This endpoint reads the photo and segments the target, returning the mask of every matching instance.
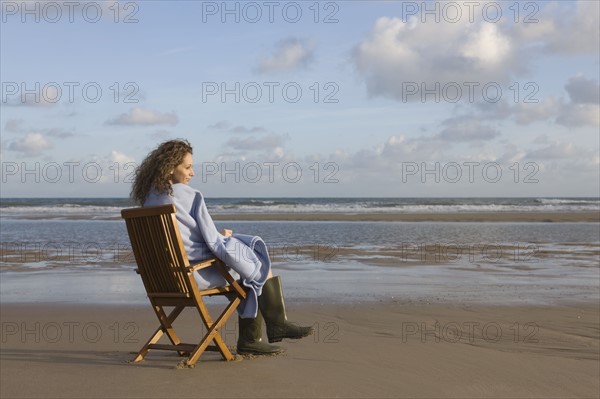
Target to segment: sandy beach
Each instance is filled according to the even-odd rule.
[[[317,334],[299,341],[284,341],[285,355],[223,362],[216,353],[206,352],[192,370],[178,367],[182,358],[173,353],[153,352],[141,363],[129,362],[158,324],[148,303],[127,245],[97,240],[88,231],[102,231],[101,237],[120,237],[122,225],[109,220],[46,220],[37,226],[36,241],[28,236],[33,220],[12,221],[12,231],[21,232],[3,244],[1,280],[0,398],[244,397],[265,398],[597,398],[600,393],[600,317],[598,281],[598,212],[419,213],[262,213],[214,214],[219,223],[236,231],[251,231],[267,236],[276,274],[282,274],[291,321],[313,325]],[[203,330],[198,315],[188,309],[175,325],[185,342],[198,342]],[[234,348],[237,338],[237,317],[233,316],[221,332],[227,344]]]
[[[177,369],[180,358],[175,353],[153,352],[141,363],[129,363],[133,356],[157,324],[149,306],[127,306],[15,304],[2,306],[1,397],[6,398],[43,398],[192,397],[312,398],[335,397],[370,398],[446,397],[457,398],[532,398],[599,397],[599,306],[580,304],[547,307],[533,306],[489,306],[442,303],[426,305],[395,302],[343,305],[325,302],[318,304],[290,304],[290,320],[314,325],[317,334],[302,340],[282,342],[287,351],[281,356],[224,362],[215,353],[206,352],[194,369]],[[199,334],[199,317],[188,310],[176,326],[184,339],[193,342]],[[237,338],[237,319],[233,317],[222,331],[226,344],[233,346]]]

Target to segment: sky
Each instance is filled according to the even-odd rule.
[[[2,1],[0,34],[1,130],[2,197],[127,197],[135,167],[161,142],[182,137],[193,145],[195,175],[191,185],[210,197],[600,197],[599,3],[595,1],[532,2],[528,1],[415,2],[405,1],[216,1]]]

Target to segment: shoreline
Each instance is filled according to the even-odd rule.
[[[347,213],[296,212],[274,213],[211,213],[212,218],[216,221],[293,221],[320,222],[324,221],[339,222],[481,222],[526,223],[600,223],[600,211],[548,212],[533,212],[529,211],[517,212],[503,211],[499,212],[456,212],[402,213],[395,212]],[[77,220],[100,221],[111,221],[122,220],[120,216],[114,215],[89,217],[88,215],[66,215],[42,216],[34,215],[2,216],[4,220],[18,221],[23,220]]]
[[[332,213],[237,213],[233,214],[217,213],[212,214],[213,219],[220,221],[226,220],[231,221],[313,221],[384,222],[583,222],[600,223],[600,212],[587,211],[579,212],[469,212],[439,213],[363,213],[352,214]]]
[[[314,326],[315,334],[299,341],[285,340],[279,344],[287,350],[284,355],[229,362],[222,361],[216,353],[206,352],[193,369],[177,369],[180,358],[174,353],[153,351],[141,363],[130,363],[131,359],[159,324],[149,305],[88,305],[0,304],[3,335],[0,356],[2,362],[0,396],[15,398],[44,397],[237,397],[242,391],[245,397],[270,398],[329,397],[380,398],[447,397],[451,398],[596,397],[599,391],[599,311],[596,304],[548,306],[526,305],[516,306],[394,303],[389,301],[359,304],[301,304],[289,300],[288,317],[295,323]],[[188,308],[173,325],[184,342],[197,342],[204,329],[197,314]],[[235,347],[237,339],[237,318],[234,314],[221,331],[225,344]],[[37,382],[31,385],[32,374]]]

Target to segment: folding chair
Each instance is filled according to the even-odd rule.
[[[171,204],[161,206],[125,209],[120,212],[126,222],[128,234],[141,278],[154,311],[161,324],[137,354],[133,362],[142,361],[150,350],[166,350],[177,351],[180,356],[189,355],[185,365],[193,366],[205,350],[219,351],[226,361],[235,359],[221,337],[219,330],[226,322],[246,295],[245,291],[226,270],[223,263],[217,258],[207,260],[190,266],[181,238],[175,215],[177,209]],[[175,320],[186,307],[195,307],[208,331],[197,344],[182,343],[172,325]],[[200,290],[193,276],[193,271],[215,265],[229,284],[224,286],[210,289]],[[203,296],[223,295],[229,299],[229,303],[220,315],[213,321],[204,302]],[[170,339],[171,345],[157,343],[164,334]],[[164,307],[174,307],[170,314],[166,313]],[[209,345],[213,340],[215,345]]]

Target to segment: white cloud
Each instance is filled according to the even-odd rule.
[[[366,38],[354,48],[353,60],[359,74],[365,78],[369,94],[374,96],[381,95],[402,99],[407,85],[413,82],[420,86],[423,82],[430,89],[438,81],[442,86],[448,83],[483,82],[507,83],[514,74],[524,69],[526,61],[514,47],[510,37],[501,30],[498,25],[479,21],[471,24],[465,17],[456,23],[441,23],[431,24],[423,23],[414,17],[405,22],[398,18],[381,17],[376,21],[372,30]]]
[[[8,143],[8,150],[19,152],[29,155],[38,155],[44,151],[52,147],[52,146],[41,133],[32,132],[27,134],[27,135],[19,140]]]
[[[112,150],[110,154],[109,159],[113,162],[117,162],[121,164],[129,163],[134,162],[134,158],[131,157],[121,152],[116,150]]]
[[[79,184],[92,181],[102,184],[112,185],[116,183],[128,182],[132,178],[135,167],[139,165],[135,163],[135,158],[119,150],[112,150],[101,155],[95,154],[91,154],[88,159],[81,159],[73,158],[68,161],[81,165],[82,173],[75,174],[75,183]]]
[[[271,151],[277,148],[282,147],[284,142],[289,138],[287,135],[273,134],[258,137],[252,136],[245,138],[232,138],[225,143],[226,148],[237,150],[250,151],[264,150]]]
[[[43,85],[39,82],[35,82],[30,84],[23,82],[18,83],[16,82],[3,82],[3,86],[6,85],[13,93],[13,90],[18,90],[13,94],[5,93],[3,99],[3,105],[13,107],[52,107],[56,105],[60,102],[61,98],[65,97],[62,88],[52,84],[47,84]]]
[[[569,103],[563,105],[556,120],[557,123],[568,127],[599,126],[600,126],[600,106],[595,104],[575,104]]]
[[[279,146],[272,149],[272,156],[276,159],[280,159],[284,158],[285,154],[285,151],[283,147],[279,147]]]
[[[177,116],[174,112],[168,113],[162,113],[158,111],[146,109],[141,107],[134,107],[126,114],[122,114],[116,118],[105,122],[110,125],[142,125],[146,126],[161,125],[176,125],[179,121]]]
[[[560,111],[561,103],[555,97],[549,97],[539,101],[538,103],[520,103],[513,106],[512,111],[516,122],[521,125],[527,125],[539,121],[550,121],[554,120]]]
[[[481,120],[505,120],[511,118],[519,125],[527,125],[538,122],[554,123],[569,127],[600,126],[600,108],[599,99],[600,87],[597,80],[585,78],[582,74],[570,78],[564,86],[569,98],[552,96],[540,99],[533,97],[536,102],[526,102],[524,97],[516,104],[504,99],[496,103],[481,102],[473,104],[468,117]],[[465,115],[454,118],[466,118]]]
[[[67,138],[75,136],[75,133],[62,128],[45,128],[39,129],[25,128],[23,125],[24,119],[8,119],[4,127],[3,132],[10,133],[23,133],[32,132],[48,136],[59,138]]]
[[[344,170],[347,178],[359,181],[368,181],[373,177],[378,180],[387,175],[393,176],[401,172],[402,164],[406,162],[432,162],[442,159],[444,152],[451,146],[435,138],[412,138],[402,134],[391,136],[382,143],[376,144],[369,148],[363,148],[353,153],[349,153],[339,150],[330,155],[328,161],[334,162],[339,165],[340,170]],[[318,157],[312,161],[319,161]]]
[[[581,153],[581,150],[577,150],[571,142],[565,143],[555,142],[539,149],[532,150],[527,153],[527,158],[535,160],[542,160],[565,159],[572,158]]]
[[[575,2],[554,2],[541,13],[539,20],[549,20],[553,21],[554,27],[551,34],[545,37],[545,49],[549,52],[567,54],[598,54],[600,51],[600,25],[598,22],[598,16],[600,13],[600,3],[596,1],[591,1],[583,0]]]
[[[306,68],[313,58],[313,45],[297,38],[289,38],[279,43],[273,54],[262,58],[257,69],[258,73],[280,72],[293,70],[301,68]]]
[[[504,145],[504,153],[498,158],[498,162],[502,164],[508,165],[512,165],[516,162],[521,162],[526,161],[527,151],[518,147],[518,146],[512,143]]]
[[[431,89],[437,81],[442,85],[454,82],[460,85],[468,82],[485,83],[494,82],[506,87],[522,76],[530,76],[530,69],[534,61],[545,54],[598,54],[600,47],[599,1],[579,1],[579,2],[519,3],[519,23],[513,23],[515,6],[497,23],[491,23],[482,19],[478,12],[474,14],[475,20],[471,22],[465,17],[454,23],[442,22],[434,23],[412,16],[406,22],[399,18],[381,17],[377,19],[371,31],[354,49],[352,59],[358,73],[365,80],[368,93],[372,96],[386,96],[405,101],[421,100],[422,95],[405,96],[415,88],[406,86],[413,82]],[[587,95],[598,96],[587,86]],[[530,17],[538,21],[524,22]],[[584,87],[573,87],[575,91]],[[468,96],[462,96],[463,102]]]
[[[461,54],[467,59],[475,60],[483,68],[492,68],[497,65],[502,63],[510,54],[511,50],[511,44],[509,39],[500,33],[496,24],[484,24],[479,31],[471,32],[467,34],[467,41],[460,49]]]

